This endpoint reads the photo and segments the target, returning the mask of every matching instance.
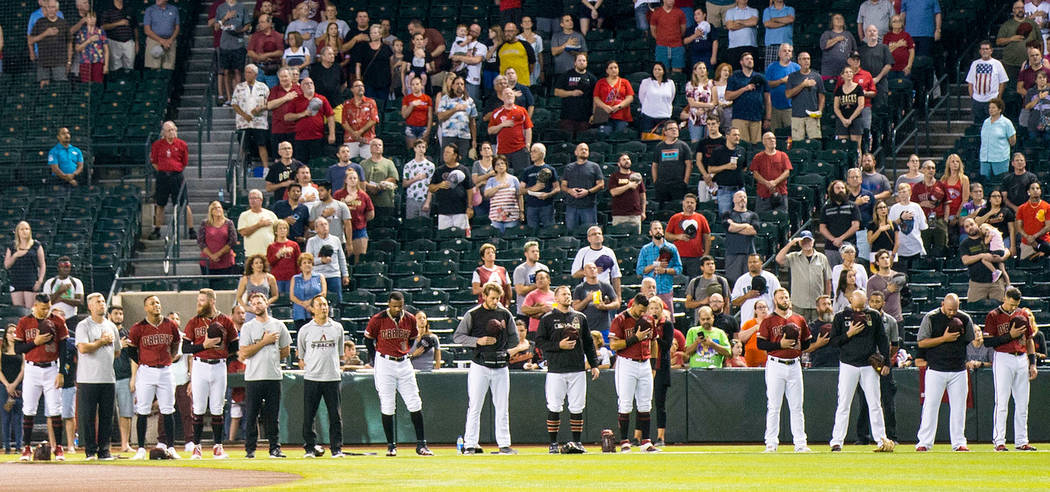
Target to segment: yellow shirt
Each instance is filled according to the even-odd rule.
[[[528,54],[525,43],[519,39],[512,42],[506,42],[502,44],[498,51],[498,57],[500,61],[500,66],[499,70],[500,74],[504,74],[507,68],[514,68],[517,75],[517,79],[527,84],[530,79],[530,67],[528,63]]]

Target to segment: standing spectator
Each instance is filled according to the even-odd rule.
[[[0,436],[5,454],[10,454],[12,447],[17,450],[22,448],[22,410],[21,385],[24,374],[24,356],[15,350],[15,339],[17,328],[16,323],[7,323],[0,345],[0,398],[5,403],[0,406]]]
[[[36,75],[41,88],[45,87],[52,81],[68,81],[68,74],[72,66],[73,54],[73,37],[69,31],[69,27],[65,20],[60,16],[58,9],[58,2],[50,0],[43,6],[43,16],[31,24],[28,38],[30,58],[36,62]],[[158,0],[158,4],[167,1]]]
[[[441,33],[437,29],[431,28],[424,28],[420,19],[412,19],[408,25],[408,30],[411,35],[421,34],[424,38],[425,42],[424,48],[427,55],[435,70],[439,72],[445,70],[448,62],[448,56],[446,53],[446,43]],[[433,80],[433,82],[436,86],[442,80]]]
[[[396,216],[394,209],[395,205],[395,191],[399,178],[397,168],[389,158],[384,157],[384,144],[381,139],[375,138],[370,141],[370,156],[361,162],[361,166],[364,172],[363,188],[371,198],[376,208],[376,214],[383,216]]]
[[[360,80],[355,80],[351,86],[352,97],[342,105],[341,123],[344,130],[344,141],[350,152],[350,157],[360,157],[366,159],[371,156],[370,143],[376,136],[375,128],[379,122],[379,113],[376,101],[365,95],[365,83]]]
[[[572,67],[568,70],[561,73],[557,80],[553,93],[555,97],[562,98],[561,111],[558,128],[575,136],[591,127],[590,121],[593,107],[593,96],[597,80],[594,75],[587,71],[588,58],[586,53],[579,52],[575,55]]]
[[[905,30],[914,38],[917,56],[930,56],[933,42],[941,40],[941,27],[942,19],[941,10],[938,0],[902,0],[900,11],[905,20]]]
[[[103,76],[109,72],[110,54],[109,41],[107,35],[97,24],[98,19],[94,11],[90,11],[83,17],[86,21],[84,25],[76,34],[74,38],[75,50],[79,53],[80,75],[81,82],[103,83]]]
[[[1029,134],[1035,142],[1044,143],[1050,140],[1050,131],[1047,124],[1050,120],[1050,82],[1050,75],[1043,71],[1038,71],[1035,77],[1035,84],[1027,93],[1022,110],[1028,114],[1027,119],[1023,119],[1018,122],[1028,130]]]
[[[503,306],[509,306],[511,284],[510,279],[505,268],[495,263],[496,259],[496,247],[489,243],[485,243],[480,248],[480,252],[481,260],[478,267],[473,271],[471,285],[472,293],[478,296],[479,305],[485,301],[484,286],[491,283],[498,285],[503,289],[500,297],[500,301]]]
[[[1004,261],[1007,257],[1008,252],[1002,249],[993,249],[986,242],[984,235],[979,227],[972,218],[963,219],[963,224],[967,237],[961,241],[959,247],[962,263],[967,266],[969,283],[967,294],[967,302],[975,302],[986,299],[1004,300],[1006,283]]]
[[[593,263],[596,268],[596,273],[599,279],[612,285],[619,297],[621,290],[621,271],[614,252],[609,247],[604,245],[604,235],[601,227],[596,225],[590,227],[587,231],[588,246],[581,248],[575,256],[571,268],[573,278],[583,278],[586,274],[584,266],[589,263]]]
[[[278,289],[275,278],[270,272],[270,265],[264,255],[250,255],[245,260],[245,266],[234,297],[242,307],[248,305],[248,299],[256,293],[261,293],[267,297],[269,303],[276,302],[278,295]]]
[[[764,62],[768,65],[772,65],[779,58],[782,44],[793,45],[793,25],[795,21],[795,11],[793,7],[786,6],[784,0],[774,0],[771,4],[763,10],[762,23],[765,28],[764,38],[765,50]],[[767,72],[767,77],[774,81],[774,77],[769,77]],[[779,60],[784,63],[782,56]],[[787,59],[790,63],[790,54]]]
[[[235,86],[231,98],[231,107],[235,114],[235,125],[237,129],[245,134],[245,139],[255,144],[262,164],[266,168],[270,168],[268,145],[268,129],[269,125],[266,115],[266,105],[270,90],[268,86],[257,78],[259,70],[255,64],[250,64],[244,67],[245,80]]]
[[[109,57],[109,69],[115,72],[124,69],[129,71],[134,69],[135,58],[138,51],[138,24],[127,11],[124,0],[113,0],[111,8],[102,12],[99,22],[108,39]]]
[[[309,66],[313,60],[313,56],[303,42],[302,34],[298,32],[289,32],[287,35],[287,47],[282,54],[282,66],[293,69],[302,76],[306,76],[308,72],[304,72],[304,68]]]
[[[554,74],[563,74],[574,68],[580,69],[576,66],[578,56],[582,54],[586,55],[588,48],[585,37],[574,30],[574,19],[572,15],[566,14],[561,16],[560,23],[561,31],[552,34],[550,40],[551,52],[554,57]],[[584,72],[587,66],[584,65]]]
[[[347,173],[344,188],[335,193],[335,198],[344,202],[350,213],[350,241],[347,247],[347,254],[354,254],[354,264],[359,263],[361,257],[367,253],[368,243],[367,223],[375,218],[376,212],[372,201],[366,192],[360,189],[357,173]]]
[[[336,63],[336,47],[330,46],[325,46],[318,49],[319,53],[313,64],[309,66],[309,73],[315,84],[316,92],[324,96],[330,101],[340,101],[342,92],[346,87],[346,81],[342,67]]]
[[[894,58],[888,46],[879,42],[878,27],[869,24],[866,28],[866,35],[858,49],[860,57],[860,67],[871,74],[876,88],[872,103],[877,107],[881,107],[887,104],[887,96],[889,92],[889,83],[887,79],[895,63]]]
[[[433,104],[429,95],[423,93],[423,81],[415,77],[411,82],[411,93],[402,98],[401,115],[405,122],[405,139],[406,147],[411,148],[416,140],[428,140],[431,130],[431,122],[433,118]]]
[[[950,243],[955,245],[956,232],[960,230],[963,205],[970,200],[970,181],[965,173],[961,157],[954,153],[947,157],[944,172],[940,179],[945,191],[947,214],[946,220],[951,232]]]
[[[1005,105],[1001,98],[993,98],[988,103],[987,107],[989,115],[981,125],[980,166],[981,175],[987,178],[1000,175],[1006,172],[1011,148],[1016,142],[1016,131],[1013,124],[1003,113]]]
[[[916,184],[912,187],[912,198],[921,206],[929,227],[922,234],[923,242],[927,248],[944,248],[947,244],[947,224],[948,206],[947,195],[943,183],[937,180],[935,175],[936,167],[932,161],[926,160],[922,166],[922,172],[924,176],[924,181]]]
[[[728,50],[726,54],[727,58],[739,68],[743,67],[743,55],[748,52],[753,56],[759,53],[757,39],[757,26],[759,22],[759,11],[748,6],[747,0],[735,0],[735,5],[724,13],[724,26],[728,31]],[[754,65],[752,57],[752,66]]]
[[[538,304],[549,305],[553,300],[554,293],[549,290],[550,274],[548,267],[538,261],[540,257],[539,243],[535,241],[527,241],[523,247],[523,253],[525,260],[514,269],[512,280],[516,296],[515,302],[518,316],[530,316],[530,331],[535,331],[533,328],[538,326],[538,319],[549,310],[534,311],[530,315],[524,307],[529,306],[534,307]],[[533,299],[538,296],[542,298],[542,302],[528,303],[529,296],[535,291],[546,289],[545,292],[533,295]],[[545,272],[547,288],[541,287],[538,277],[540,272]]]
[[[675,7],[675,0],[663,0],[661,6],[653,10],[649,19],[650,30],[656,45],[654,59],[657,63],[661,63],[665,67],[670,66],[673,72],[681,72],[685,66],[685,50],[683,44],[683,38],[686,27],[686,17],[682,10]]]
[[[740,130],[741,138],[751,144],[757,144],[761,139],[761,134],[764,127],[768,128],[772,114],[771,98],[767,81],[763,75],[754,71],[754,58],[752,52],[744,52],[740,58],[740,65],[741,69],[733,73],[728,82],[725,95],[726,99],[733,102],[732,126]]]
[[[174,6],[168,5],[168,0],[156,0],[156,4],[144,9],[143,28],[146,38],[145,59],[144,63],[146,68],[155,69],[173,70],[175,65],[177,39],[180,31],[180,18],[178,8]]]
[[[581,227],[597,224],[596,194],[604,188],[605,181],[600,165],[589,160],[589,146],[585,143],[579,143],[575,150],[576,161],[564,167],[561,182],[561,188],[568,197],[565,201],[565,220],[566,228],[571,231]]]
[[[617,160],[617,170],[609,176],[606,188],[612,196],[610,203],[611,225],[615,226],[621,224],[629,223],[636,227],[636,233],[641,233],[641,222],[645,219],[647,202],[644,181],[640,174],[631,171],[632,162],[629,154],[621,153]]]
[[[764,299],[760,299],[756,301],[754,308],[755,317],[743,323],[740,330],[736,333],[735,340],[744,345],[744,356],[746,367],[765,367],[768,359],[767,351],[757,348],[758,339],[757,335],[763,322],[771,315],[771,309]],[[818,299],[818,306],[822,305],[820,299]],[[720,294],[713,294],[712,297],[716,296],[720,296]]]
[[[605,0],[582,0],[575,7],[575,15],[579,20],[581,33],[585,35],[590,31],[592,21],[596,24],[596,28],[601,28],[604,21],[604,9],[601,8]]]
[[[878,31],[878,36],[880,40],[890,29],[891,18],[894,14],[894,2],[890,0],[867,0],[859,5],[856,23],[857,21],[857,34],[858,38],[864,38],[865,34],[864,29],[869,25],[874,25]]]
[[[68,128],[60,127],[57,134],[57,144],[48,151],[48,164],[51,170],[54,182],[75,187],[79,184],[76,178],[84,171],[84,160],[83,153],[78,147],[71,145],[71,134]]]
[[[980,227],[987,223],[998,229],[1004,240],[1004,246],[1011,248],[1016,252],[1015,212],[1010,208],[1004,204],[1004,193],[1002,190],[992,189],[986,204],[970,215]],[[980,184],[975,182],[973,186],[977,186]]]
[[[766,59],[773,60],[768,65],[765,72],[765,76],[768,81],[770,90],[770,101],[772,106],[770,128],[774,130],[791,126],[792,102],[787,96],[787,85],[791,74],[801,70],[801,66],[791,60],[793,51],[793,46],[786,42],[778,45],[777,54]]]
[[[497,149],[498,153],[506,156],[516,172],[524,170],[528,165],[529,154],[526,150],[532,143],[532,121],[527,111],[522,107],[515,104],[515,94],[513,89],[508,87],[502,90],[501,98],[504,104],[494,112],[487,133],[497,135]]]
[[[390,46],[386,45],[382,40],[381,28],[377,25],[372,25],[368,31],[368,43],[358,43],[351,54],[351,59],[358,61],[354,65],[354,74],[357,80],[363,81],[365,85],[365,95],[373,99],[379,107],[380,112],[384,111],[391,92],[392,80],[392,66],[393,52]],[[368,59],[367,63],[361,62]]]
[[[739,307],[739,314],[741,322],[746,322],[754,317],[754,305],[759,300],[763,300],[769,305],[773,305],[774,292],[781,287],[776,276],[762,268],[764,260],[760,254],[752,253],[747,256],[747,271],[740,275],[734,283],[732,294],[732,304]]]
[[[703,306],[711,306],[713,295],[727,295],[731,290],[727,279],[715,273],[716,264],[714,258],[708,254],[700,258],[701,268],[701,274],[691,279],[686,288],[686,298],[684,302],[686,310],[696,310]],[[723,302],[715,315],[728,314],[730,306]],[[699,311],[694,311],[694,321],[699,321]]]
[[[1038,177],[1033,173],[1026,170],[1026,159],[1023,153],[1019,152],[1015,152],[1012,157],[1011,165],[1013,169],[1013,172],[1003,177],[1000,188],[1005,194],[1003,197],[1005,205],[1016,213],[1019,206],[1028,200],[1028,192],[1029,186],[1033,183],[1038,182]]]
[[[280,370],[280,361],[289,356],[292,339],[285,324],[268,316],[268,304],[263,294],[254,294],[249,301],[256,317],[244,324],[240,332],[238,357],[243,360],[246,366],[244,378],[246,386],[245,413],[245,422],[248,423],[245,440],[246,457],[254,459],[257,443],[259,426],[255,424],[261,416],[269,446],[269,457],[274,458],[284,458],[278,438],[281,388],[280,381],[283,376]]]
[[[838,250],[844,243],[854,244],[856,238],[856,232],[860,227],[860,214],[859,209],[855,203],[849,201],[845,184],[840,180],[835,180],[828,187],[828,199],[821,212],[820,232],[825,239],[825,253],[832,267],[842,262]]]
[[[996,46],[1003,47],[1002,63],[1009,79],[1016,82],[1021,66],[1026,62],[1027,48],[1031,42],[1039,43],[1041,38],[1038,25],[1031,19],[1027,19],[1025,13],[1025,1],[1017,0],[1012,5],[1012,15],[1001,24],[995,40]],[[1028,27],[1021,28],[1022,23]]]
[[[922,239],[922,234],[929,226],[926,215],[918,203],[911,201],[912,193],[912,186],[907,183],[900,183],[897,188],[897,202],[890,207],[889,214],[889,219],[896,224],[900,232],[897,243],[896,258],[890,257],[891,264],[897,261],[902,262],[902,268],[906,270],[910,267],[911,263],[928,252]]]
[[[249,40],[246,53],[248,61],[257,65],[260,69],[259,79],[266,83],[268,87],[273,88],[278,84],[284,43],[282,34],[273,27],[274,17],[270,14],[263,14],[258,17],[256,30]],[[275,115],[273,120],[279,119]]]
[[[693,67],[690,78],[685,87],[686,107],[682,109],[680,119],[686,121],[690,139],[690,144],[697,148],[698,163],[703,161],[700,157],[702,153],[698,147],[701,140],[707,139],[710,134],[716,135],[720,132],[716,129],[712,132],[707,125],[708,115],[713,115],[718,106],[712,81],[708,77],[708,68],[704,62],[698,60]]]
[[[675,82],[668,79],[666,68],[662,62],[657,61],[652,65],[651,76],[642,80],[638,92],[638,99],[640,104],[639,113],[638,127],[641,132],[654,132],[654,129],[673,117],[673,103],[677,92]]]
[[[621,78],[619,65],[616,60],[610,60],[606,66],[606,77],[596,83],[593,93],[594,114],[591,119],[591,123],[600,125],[599,129],[602,133],[607,135],[625,130],[632,119],[630,106],[634,99],[634,90],[626,79]]]
[[[891,184],[886,176],[876,171],[876,164],[874,155],[870,153],[864,153],[861,157],[861,162],[860,169],[862,172],[860,184],[864,191],[871,192],[876,200],[887,200],[892,194]]]
[[[423,206],[428,197],[427,184],[435,172],[435,165],[426,157],[427,141],[417,140],[413,147],[414,159],[404,164],[402,185],[405,189],[404,196],[405,210],[405,218],[409,219],[424,216]]]
[[[721,140],[724,145],[719,146],[717,140],[710,138],[700,143],[701,147],[709,148],[714,147],[706,164],[701,163],[699,167],[704,179],[705,183],[717,185],[718,214],[720,218],[733,208],[735,193],[743,188],[744,184],[743,177],[744,164],[746,163],[744,150],[739,146],[740,138],[740,130],[736,128],[730,128],[725,138]],[[709,121],[709,125],[713,122]]]
[[[470,98],[480,100],[480,94],[482,63],[487,49],[466,26],[461,24],[456,29],[456,39],[450,49],[450,59],[452,63],[451,72],[459,78],[465,78],[465,89]]]
[[[284,117],[293,112],[294,106],[293,102],[302,95],[302,87],[296,82],[297,78],[291,69],[281,67],[277,72],[279,83],[271,88],[266,109],[270,111],[271,123],[271,137],[272,145],[280,149],[281,142],[293,142],[295,138],[295,122]]]
[[[56,259],[57,270],[56,276],[49,279],[42,284],[42,293],[48,295],[51,300],[52,310],[57,309],[62,312],[64,320],[68,320],[71,324],[77,322],[78,308],[84,307],[84,290],[82,281],[71,275],[72,265],[70,257],[62,256]]]
[[[680,256],[676,247],[665,239],[663,224],[659,221],[655,220],[650,223],[649,235],[652,241],[642,247],[638,255],[636,269],[636,274],[648,278],[653,278],[656,282],[656,294],[664,303],[673,316],[674,312],[673,303],[674,276],[682,274],[683,269]]]
[[[858,207],[860,214],[861,227],[856,233],[856,238],[857,254],[862,258],[869,258],[871,249],[867,239],[867,234],[866,225],[871,224],[874,211],[874,207],[877,202],[876,196],[870,191],[863,188],[862,173],[859,168],[851,168],[847,170],[846,191],[848,200],[854,203]]]
[[[889,206],[884,202],[880,202],[875,205],[873,217],[872,221],[867,224],[866,236],[870,251],[869,261],[873,264],[876,262],[876,252],[883,250],[889,251],[892,258],[896,257],[900,242],[901,235],[900,227],[889,218]]]
[[[819,45],[822,51],[820,71],[825,80],[833,78],[841,73],[847,62],[847,57],[857,49],[857,42],[855,37],[849,32],[845,30],[845,20],[841,13],[832,13],[831,18],[831,28],[822,34],[819,41]]]
[[[665,121],[663,125],[663,139],[653,149],[653,160],[651,166],[651,174],[655,192],[654,199],[662,210],[666,208],[668,203],[681,200],[688,191],[689,178],[693,167],[693,153],[687,144],[679,139],[679,125],[673,121]]]
[[[972,320],[968,314],[959,310],[959,298],[955,293],[946,295],[939,308],[924,314],[918,333],[918,347],[925,350],[927,365],[925,376],[925,394],[930,395],[943,395],[947,389],[950,409],[950,436],[952,451],[968,451],[965,434],[966,397],[968,389],[965,361],[966,347],[975,338]],[[937,422],[942,398],[928,397],[923,402],[921,423],[918,431],[916,451],[929,451],[932,447],[936,436]],[[948,330],[953,321],[962,323],[960,331]]]
[[[621,306],[621,299],[617,293],[617,289],[607,281],[601,280],[598,273],[599,269],[593,261],[588,261],[580,270],[583,280],[573,288],[572,299],[572,308],[586,315],[588,329],[600,332],[603,338],[608,339],[611,319]],[[616,278],[617,284],[620,278]]]
[[[342,239],[329,233],[329,221],[323,217],[319,217],[313,222],[313,227],[316,234],[307,241],[306,252],[312,255],[316,273],[325,279],[326,291],[335,293],[340,302],[342,301],[342,287],[349,285],[349,274],[347,266],[345,250],[342,245]],[[301,259],[306,255],[301,255]]]
[[[262,207],[263,199],[261,191],[254,189],[249,191],[248,198],[250,208],[241,213],[238,219],[237,231],[244,239],[244,251],[246,256],[265,255],[267,246],[274,241],[273,224],[279,219],[273,212]]]
[[[439,127],[438,133],[439,141],[457,145],[460,155],[468,155],[470,150],[476,147],[477,141],[477,133],[476,120],[478,116],[476,105],[477,100],[466,92],[467,81],[462,77],[455,77],[451,84],[451,93],[439,98],[436,113],[436,117]]]
[[[340,146],[336,156],[338,161],[327,169],[326,174],[327,181],[332,185],[333,192],[344,189],[347,174],[352,172],[357,174],[360,182],[364,182],[364,170],[361,165],[350,160],[351,152],[348,144]]]
[[[537,231],[554,223],[554,197],[561,193],[561,187],[556,170],[552,167],[544,163],[546,148],[541,142],[531,145],[530,152],[530,158],[533,165],[521,173],[521,180],[525,197],[525,205],[526,223],[532,230]]]
[[[866,291],[869,297],[876,296],[882,297],[884,301],[884,312],[898,322],[903,320],[901,301],[901,289],[906,285],[907,275],[895,271],[891,268],[893,264],[893,254],[887,250],[878,250],[874,256],[875,272],[869,278],[867,282]]]
[[[364,43],[369,40],[370,24],[370,15],[365,9],[356,11],[355,16],[355,23],[352,27],[348,25],[348,30],[344,37],[344,50],[349,51],[353,49],[358,43]]]
[[[760,213],[773,210],[778,210],[787,214],[788,208],[787,187],[786,183],[793,167],[786,153],[776,149],[776,136],[770,131],[762,135],[763,151],[755,155],[751,163],[750,168],[755,178],[758,198],[756,211]]]
[[[331,234],[337,238],[347,251],[351,248],[347,245],[352,243],[351,233],[353,229],[350,222],[351,214],[347,204],[333,197],[331,183],[327,181],[318,181],[316,185],[318,190],[319,199],[317,204],[311,208],[310,223],[315,222],[318,218],[323,217],[327,219]],[[352,192],[351,198],[356,198],[357,186],[352,189],[346,189],[347,193]],[[357,173],[347,173],[352,176]]]
[[[226,217],[222,204],[218,201],[212,201],[209,205],[207,217],[202,222],[197,240],[197,244],[201,251],[200,269],[202,275],[229,275],[238,273],[235,263],[234,247],[238,244],[237,233],[232,220]]]
[[[683,44],[687,47],[689,64],[704,63],[708,71],[713,71],[716,65],[719,41],[717,28],[707,21],[707,15],[703,10],[698,8],[693,11],[693,32],[683,39]]]
[[[431,332],[426,313],[422,310],[418,310],[415,315],[418,335],[414,341],[408,356],[412,362],[413,369],[422,372],[427,372],[439,370],[443,364],[441,353],[441,346],[438,337]]]
[[[14,230],[14,244],[6,248],[4,266],[8,271],[8,282],[10,286],[12,302],[13,306],[21,306],[28,309],[33,307],[35,294],[39,292],[44,280],[46,265],[45,255],[42,245],[33,238],[30,226],[26,221],[19,221]]]
[[[696,212],[697,196],[688,192],[682,199],[682,211],[673,215],[668,221],[666,229],[666,238],[673,242],[679,253],[683,264],[684,274],[690,277],[694,277],[701,274],[701,258],[710,251],[710,244],[712,239],[710,226],[705,216]]]
[[[1029,200],[1017,208],[1016,218],[1016,227],[1021,237],[1020,241],[1019,258],[1024,259],[1035,259],[1050,255],[1050,221],[1047,215],[1050,211],[1050,204],[1041,199],[1041,183],[1033,182],[1028,189]]]
[[[295,274],[292,278],[289,290],[289,298],[293,305],[292,315],[293,323],[297,330],[310,321],[312,315],[310,301],[316,296],[327,296],[327,283],[321,275],[314,273],[315,256],[308,252],[304,252],[297,259],[299,273]]]
[[[855,72],[852,67],[848,66],[842,69],[840,80],[845,81],[835,89],[834,106],[833,106],[836,118],[836,138],[856,142],[858,152],[862,152],[863,120],[863,113],[867,100],[865,96],[863,87],[855,81]]]
[[[831,269],[831,291],[837,291],[840,283],[840,278],[842,271],[854,271],[856,274],[856,287],[864,291],[867,286],[868,274],[865,266],[857,262],[857,250],[852,244],[843,244],[839,249],[839,254],[842,262]]]
[[[698,309],[698,325],[689,329],[686,335],[684,354],[689,357],[689,368],[721,368],[726,360],[731,356],[729,338],[723,330],[713,327],[714,316],[709,306],[704,306]]]
[[[224,77],[220,78],[219,92],[221,101],[223,95],[229,96],[225,105],[230,105],[234,88],[239,84],[242,70],[245,65],[246,50],[245,45],[245,35],[251,28],[251,20],[247,5],[240,3],[236,0],[227,0],[216,8],[216,21],[214,25],[215,29],[221,31],[219,46],[219,68],[224,71]]]
[[[797,58],[800,69],[788,75],[785,97],[790,100],[791,108],[791,127],[793,140],[800,141],[806,139],[818,140],[822,138],[820,120],[825,102],[824,86],[821,74],[811,69],[811,55],[804,51],[798,54]]]
[[[505,74],[508,68],[513,68],[523,81],[531,81],[531,67],[536,63],[537,55],[530,44],[518,38],[519,29],[514,22],[506,22],[503,31],[504,39],[497,49],[499,64],[499,71]]]
[[[911,154],[906,162],[907,170],[904,174],[899,175],[895,181],[894,186],[894,190],[898,189],[900,184],[907,184],[912,185],[924,181],[924,176],[920,173],[921,164],[918,156],[914,154]]]
[[[468,176],[469,170],[459,164],[459,158],[458,147],[453,144],[446,144],[443,149],[443,166],[435,171],[429,183],[428,191],[434,195],[430,211],[438,216],[438,230],[454,227],[461,229],[469,228],[469,220],[473,215],[473,196],[476,191],[473,182]]]
[[[293,46],[292,39],[293,33],[301,36],[300,45],[295,48],[301,48],[305,51],[305,55],[312,57],[316,50],[314,35],[317,28],[318,22],[310,17],[310,10],[308,5],[304,2],[299,4],[292,12],[293,20],[288,23],[285,32],[285,38],[289,46]]]
[[[276,240],[267,247],[267,259],[270,265],[270,270],[276,281],[278,295],[288,297],[290,290],[291,279],[298,271],[298,262],[301,252],[299,244],[295,241],[289,238],[289,224],[283,220],[277,222],[274,226]]]
[[[494,167],[495,155],[493,151],[493,146],[488,142],[482,142],[479,151],[479,157],[473,164],[471,171],[471,177],[476,187],[476,197],[477,201],[474,204],[475,214],[487,217],[490,209],[490,201],[484,196],[485,186],[489,178],[495,176],[495,171]]]
[[[741,189],[732,194],[733,209],[722,215],[727,229],[725,240],[725,270],[727,279],[736,279],[743,275],[747,267],[748,256],[755,252],[754,241],[759,223],[759,219],[757,214],[747,209],[747,192]]]
[[[532,16],[523,16],[520,22],[522,33],[518,35],[518,39],[527,43],[530,45],[535,55],[535,60],[530,67],[530,77],[526,80],[529,86],[534,86],[539,85],[543,76],[542,67],[544,65],[545,59],[542,55],[544,45],[542,36],[534,32],[535,24],[534,20]]]
[[[150,162],[156,173],[156,182],[154,228],[149,237],[150,241],[160,239],[160,228],[164,226],[165,220],[164,209],[170,199],[174,207],[186,206],[186,222],[189,227],[187,236],[191,239],[196,239],[196,232],[192,226],[193,222],[192,212],[186,201],[188,197],[182,192],[185,185],[183,172],[189,161],[188,144],[177,137],[177,126],[171,121],[165,121],[162,126],[161,138],[151,144],[150,157]]]
[[[910,76],[915,57],[915,44],[910,34],[903,30],[904,22],[903,18],[899,14],[893,16],[890,22],[891,29],[882,36],[882,41],[889,49],[893,57],[893,66],[891,69],[891,75],[895,77],[906,77]]]
[[[504,73],[507,82],[507,86],[515,92],[515,104],[523,107],[528,111],[530,118],[533,114],[535,109],[535,99],[529,86],[521,83],[518,78],[516,70],[512,67],[508,67]]]
[[[817,298],[823,295],[829,295],[832,291],[831,281],[832,275],[832,270],[826,256],[814,249],[814,241],[812,233],[805,229],[796,237],[791,240],[777,253],[775,260],[779,265],[787,267],[791,273],[791,301],[794,310],[806,319],[814,319],[817,315],[816,302]],[[795,245],[800,246],[800,250],[788,253]]]
[[[493,165],[494,175],[487,180],[483,193],[489,201],[488,217],[494,227],[502,233],[509,229],[519,227],[522,218],[524,206],[521,188],[518,178],[508,172],[508,162],[504,156],[496,156]]]
[[[294,149],[297,159],[308,164],[314,158],[324,156],[325,128],[327,126],[327,142],[330,146],[335,143],[335,122],[333,109],[325,97],[315,92],[315,86],[311,78],[306,78],[301,81],[301,94],[296,98],[292,100],[292,109],[284,115],[284,120],[295,123]]]
[[[88,459],[113,460],[110,452],[115,394],[115,375],[113,363],[122,350],[116,325],[105,319],[106,304],[102,294],[92,293],[87,297],[90,316],[78,323],[75,330],[76,354],[71,356],[78,359],[75,372],[77,419],[81,426],[81,434],[86,442],[85,453]],[[68,432],[67,441],[72,449],[74,432]],[[8,446],[9,442],[5,435],[4,446]],[[73,422],[71,418],[66,420],[67,426]]]

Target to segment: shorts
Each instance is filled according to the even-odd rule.
[[[37,81],[64,81],[68,80],[68,67],[64,66],[48,67],[44,67],[38,64],[37,69]]]
[[[244,407],[243,403],[230,403],[230,418],[242,418],[244,414]]]
[[[136,46],[134,40],[130,40],[123,42],[116,41],[110,38],[108,42],[110,53],[110,70],[114,71],[122,69],[134,70],[135,54],[135,50]]]
[[[850,123],[849,127],[844,126],[840,119],[836,118],[836,136],[861,136],[863,133],[863,125],[862,118],[859,117]]]
[[[353,240],[365,238],[369,238],[367,228],[362,228],[360,229],[354,229],[352,232],[352,238]]]
[[[120,418],[131,418],[134,413],[134,404],[133,397],[130,391],[130,379],[121,379],[116,381],[115,392],[115,397],[117,408],[117,413]]]
[[[753,144],[760,142],[762,134],[762,121],[753,121],[734,118],[732,121],[732,127],[739,129],[741,134],[741,140]]]
[[[157,206],[164,207],[168,204],[170,198],[173,205],[178,199],[180,191],[184,184],[184,177],[182,172],[172,172],[158,171],[156,177],[156,181],[155,203]],[[180,205],[185,203],[187,197],[183,196],[182,202]]]
[[[270,136],[268,129],[261,129],[249,128],[241,130],[245,136],[245,144],[250,146],[252,144],[257,147],[268,147]]]
[[[74,385],[73,387],[63,388],[60,389],[61,401],[61,417],[64,419],[72,419],[75,414],[76,388]]]
[[[666,67],[673,69],[683,69],[685,66],[685,49],[683,46],[675,47],[655,46],[654,61],[663,62]]]
[[[246,52],[245,48],[238,48],[240,49],[228,50],[219,49],[219,68],[225,70],[242,70],[245,65]]]
[[[791,117],[792,140],[799,141],[807,138],[820,140],[822,137],[820,123],[820,119],[807,117]]]
[[[406,125],[404,133],[406,137],[414,138],[417,139],[422,138],[427,128],[427,127],[416,126],[412,126]]]
[[[1004,160],[1002,161],[997,161],[993,162],[985,161],[980,161],[980,175],[987,177],[996,176],[1005,173],[1009,170],[1009,160]]]

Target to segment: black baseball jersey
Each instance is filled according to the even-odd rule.
[[[548,373],[565,373],[578,372],[586,370],[585,359],[593,368],[598,366],[596,351],[588,327],[586,316],[579,312],[571,309],[566,312],[555,309],[540,317],[536,338],[537,346],[542,350],[548,365]],[[578,337],[577,345],[572,349],[566,350],[559,347],[559,343],[566,337],[566,332],[576,330]]]

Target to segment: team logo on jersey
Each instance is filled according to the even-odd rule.
[[[321,338],[317,340],[311,341],[311,347],[315,349],[330,349],[335,348],[336,344],[336,340],[329,340],[326,335],[322,333]]]
[[[154,334],[146,335],[142,337],[141,345],[145,346],[150,345],[170,345],[174,337],[169,333],[160,333],[158,334]]]

